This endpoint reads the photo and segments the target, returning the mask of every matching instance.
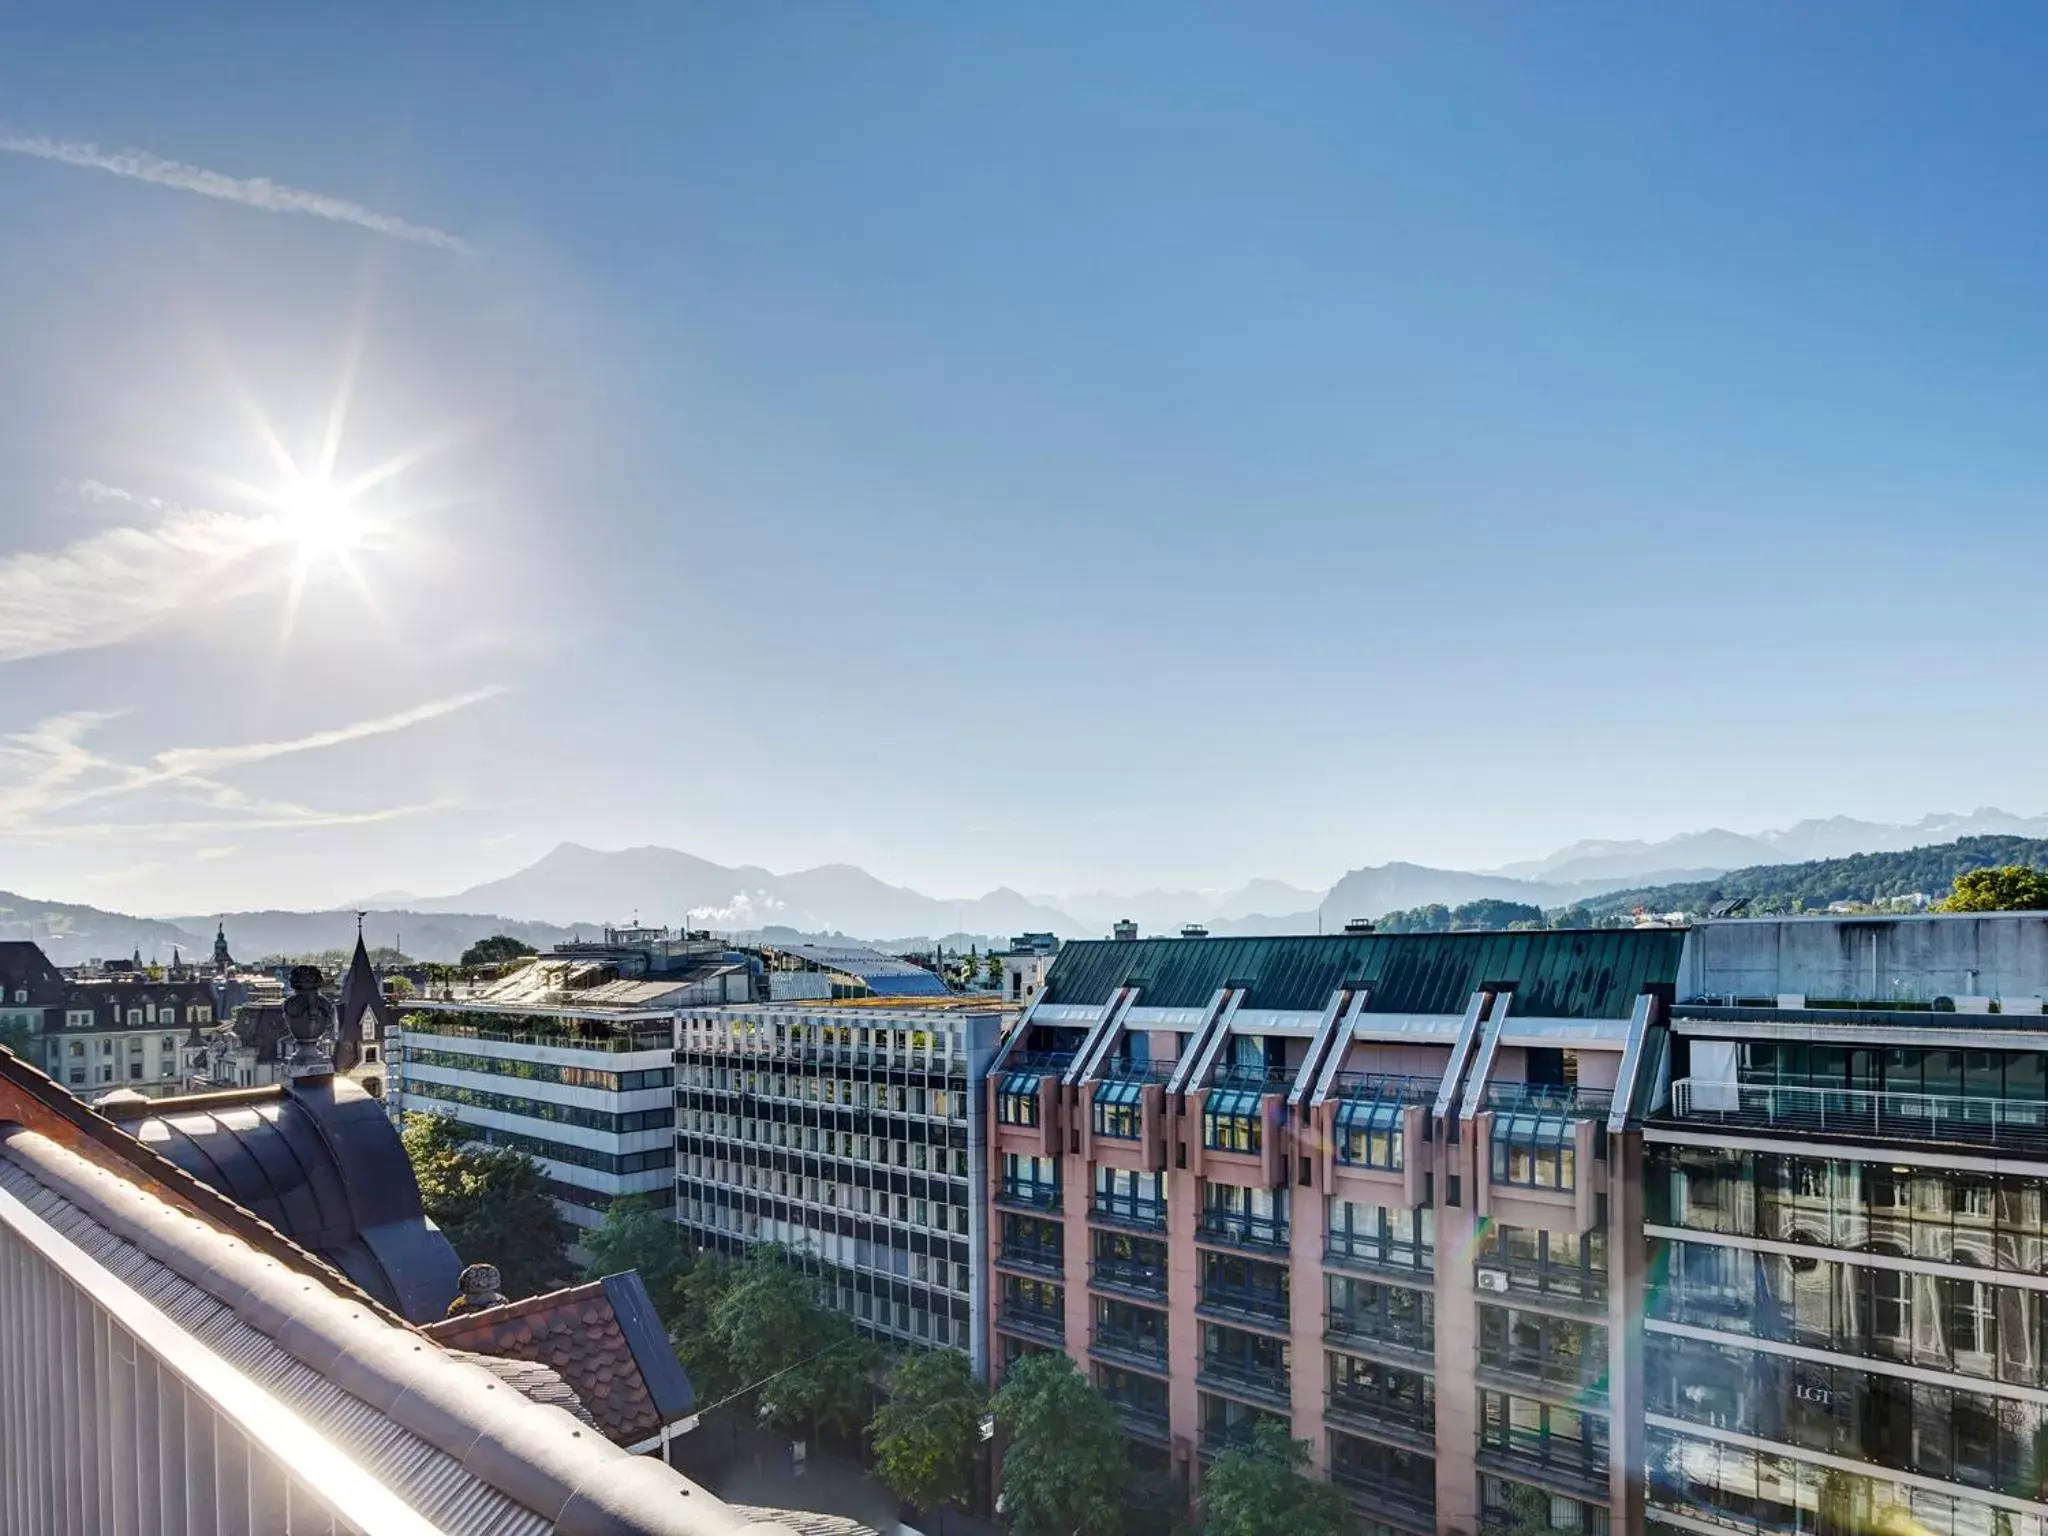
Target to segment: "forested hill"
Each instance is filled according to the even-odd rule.
[[[1791,864],[1761,865],[1730,871],[1711,880],[1613,891],[1553,914],[1551,921],[1570,926],[1629,914],[1639,907],[1655,913],[1678,912],[1700,915],[1718,901],[1749,897],[1749,914],[1823,909],[1835,901],[1867,902],[1921,893],[1938,900],[1947,894],[1957,874],[1984,867],[2026,865],[2048,869],[2048,840],[2003,836],[1979,836],[1927,847]]]

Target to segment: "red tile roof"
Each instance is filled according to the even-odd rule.
[[[603,1280],[426,1324],[421,1330],[444,1346],[547,1365],[570,1385],[606,1438],[629,1447],[657,1433],[665,1421],[622,1326]]]

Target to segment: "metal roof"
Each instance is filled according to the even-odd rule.
[[[941,996],[950,995],[943,981],[932,972],[914,964],[867,948],[855,946],[778,945],[772,947],[774,953],[789,955],[826,969],[853,976],[867,983],[874,993],[885,996]]]
[[[1515,1014],[1526,1017],[1628,1018],[1635,998],[1645,987],[1674,982],[1685,937],[1680,930],[1627,929],[1227,938],[1069,941],[1047,971],[1043,1003],[1102,1007],[1123,987],[1135,986],[1145,1007],[1203,1007],[1225,984],[1248,988],[1247,1007],[1315,1013],[1348,981],[1369,985],[1368,1013],[1456,1015],[1474,991],[1490,983],[1512,983]]]
[[[175,1341],[239,1404],[270,1400],[287,1408],[354,1465],[330,1492],[337,1498],[372,1495],[420,1518],[406,1530],[434,1530],[450,1536],[655,1536],[788,1535],[734,1510],[652,1458],[629,1455],[562,1412],[501,1389],[498,1375],[281,1268],[239,1241],[165,1204],[149,1191],[35,1133],[0,1125],[0,1225],[13,1204],[80,1251],[70,1281],[82,1287],[104,1274],[139,1322]],[[121,1435],[104,1428],[97,1443],[67,1445],[65,1463],[95,1482],[143,1469],[155,1488],[154,1462],[117,1453]],[[109,1420],[123,1412],[129,1398],[88,1385],[72,1395],[90,1397]],[[287,1464],[308,1450],[287,1438],[276,1450]],[[358,1521],[343,1528],[382,1531],[390,1525]],[[101,1382],[113,1367],[99,1361]]]
[[[135,1119],[119,1106],[123,1126],[140,1142],[226,1195],[297,1243],[324,1258],[389,1307],[416,1322],[439,1317],[457,1290],[460,1262],[445,1236],[427,1222],[403,1147],[381,1104],[346,1078],[304,1080],[274,1089],[150,1101]]]

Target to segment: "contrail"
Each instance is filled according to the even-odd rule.
[[[0,128],[0,151],[83,167],[270,211],[302,214],[356,225],[387,236],[453,251],[468,251],[466,242],[447,232],[413,223],[338,198],[281,185],[264,178],[239,179],[130,148],[108,152],[91,143],[15,133]]]

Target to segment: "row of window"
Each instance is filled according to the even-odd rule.
[[[1903,1484],[1877,1470],[1865,1476],[1789,1455],[1755,1450],[1653,1426],[1647,1440],[1648,1488],[1652,1519],[1663,1508],[1737,1532],[1913,1532],[1915,1536],[2048,1536],[2048,1518],[1992,1506],[1966,1493],[1946,1494]]]
[[[678,1178],[757,1192],[824,1208],[890,1217],[892,1196],[887,1190],[799,1175],[758,1165],[742,1164],[691,1154],[678,1159]],[[905,1224],[940,1231],[951,1229],[962,1235],[968,1231],[968,1211],[964,1205],[899,1194],[893,1196],[893,1219]]]
[[[463,1086],[413,1078],[405,1084],[407,1095],[614,1134],[624,1134],[673,1127],[676,1112],[668,1107],[637,1111],[611,1112],[555,1102],[527,1095],[503,1094]]]
[[[1757,1253],[1709,1244],[1652,1240],[1650,1314],[1662,1320],[2033,1387],[2048,1388],[2048,1294],[1961,1273],[1942,1275],[1795,1255]]]
[[[791,1073],[685,1064],[676,1069],[678,1087],[743,1093],[793,1104],[809,1104],[885,1112],[964,1123],[966,1118],[966,1095],[964,1089],[931,1088],[818,1073]]]
[[[407,1061],[416,1065],[616,1092],[633,1091],[673,1086],[674,1069],[666,1067],[625,1072],[423,1047],[406,1051]]]
[[[463,1122],[462,1130],[474,1140],[487,1145],[508,1147],[535,1157],[617,1175],[634,1174],[672,1167],[674,1154],[671,1148],[621,1153],[604,1152],[540,1137]]]
[[[626,1019],[611,1017],[569,1017],[480,1010],[442,1011],[409,1013],[402,1022],[409,1033],[484,1040],[609,1053],[620,1053],[673,1050],[674,1032],[666,1020]]]
[[[870,1271],[854,1271],[846,1258],[834,1255],[820,1239],[833,1236],[754,1213],[679,1199],[677,1220],[706,1236],[708,1246],[732,1252],[757,1243],[775,1243],[821,1259],[831,1267],[826,1281],[841,1309],[870,1330],[965,1349],[971,1346],[972,1332],[965,1289],[955,1297],[938,1288],[922,1288],[905,1283],[917,1270]],[[933,1260],[934,1287],[943,1285],[945,1266]]]
[[[160,1005],[152,1003],[113,1009],[110,1017],[117,1027],[124,1023],[130,1028],[177,1024],[182,1022],[188,1025],[212,1023],[213,1007],[212,1003],[179,1005],[167,1002]],[[99,1015],[95,1009],[66,1009],[63,1027],[70,1029],[91,1029],[98,1023]]]
[[[1700,1147],[1651,1144],[1646,1151],[1646,1220],[1706,1232],[1850,1250],[1878,1249],[1975,1267],[2048,1274],[2048,1179]]]
[[[906,1138],[892,1138],[817,1127],[684,1110],[678,1113],[679,1127],[686,1132],[878,1166],[892,1166],[961,1178],[968,1177],[968,1156],[966,1147],[949,1148]]]
[[[950,1025],[909,1028],[891,1028],[725,1016],[704,1018],[686,1016],[681,1023],[683,1049],[719,1055],[771,1053],[781,1055],[805,1051],[852,1051],[875,1054],[890,1053],[903,1058],[959,1057],[963,1050],[963,1031]]]
[[[2038,1051],[1998,1051],[1897,1047],[1845,1047],[1789,1042],[1755,1042],[1742,1045],[1739,1072],[1744,1082],[1834,1089],[1992,1099],[2048,1104],[2048,1055]]]
[[[1652,1412],[1809,1450],[1951,1480],[1972,1488],[2037,1500],[2048,1492],[2048,1406],[1874,1372],[1850,1364],[1817,1362],[1652,1333],[1645,1366]]]

